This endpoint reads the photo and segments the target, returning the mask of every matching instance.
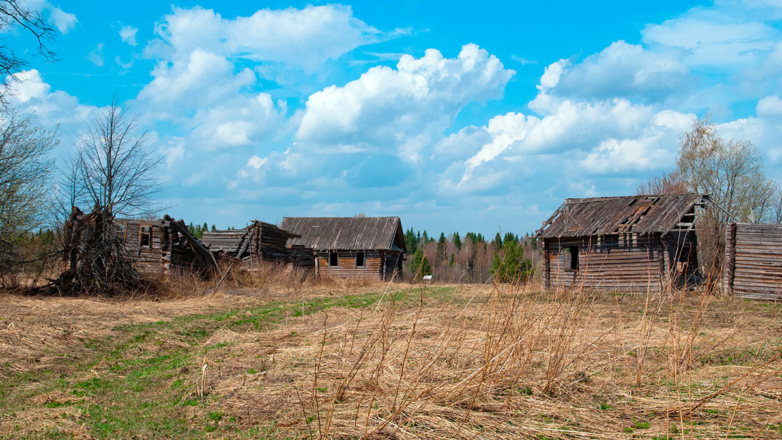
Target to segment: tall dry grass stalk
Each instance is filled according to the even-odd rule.
[[[643,403],[639,418],[663,413],[666,424],[681,426],[698,422],[693,412],[718,396],[730,396],[737,385],[748,391],[779,374],[779,353],[764,351],[769,341],[762,340],[752,367],[718,391],[706,394],[694,384],[701,380],[695,367],[721,346],[719,341],[706,340],[700,331],[713,296],[708,292],[667,291],[646,293],[640,319],[621,306],[626,297],[619,294],[599,294],[578,288],[543,293],[536,285],[493,285],[486,296],[459,291],[451,300],[435,305],[427,299],[427,286],[408,289],[402,301],[390,301],[362,310],[348,322],[329,328],[327,316],[320,332],[305,412],[316,416],[318,438],[394,436],[432,438],[444,436],[454,438],[499,437],[533,436],[556,437],[614,437],[622,435],[615,424],[606,424],[600,411],[583,411],[584,399],[592,400],[605,393]],[[513,421],[531,410],[547,412],[567,428],[552,428],[544,422],[517,424]],[[725,333],[723,343],[741,333],[740,327]],[[415,296],[415,308],[409,308],[409,296]]]

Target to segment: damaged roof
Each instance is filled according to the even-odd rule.
[[[633,196],[567,199],[543,225],[536,235],[541,238],[566,238],[631,233],[642,235],[657,233],[666,234],[676,227],[684,215],[695,206],[703,206],[710,200],[708,195],[690,194],[642,195]]]
[[[288,246],[300,245],[318,250],[380,250],[407,251],[405,244],[401,224],[400,217],[284,217],[281,228],[301,236],[301,238],[290,240]]]

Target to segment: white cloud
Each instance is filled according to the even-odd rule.
[[[463,47],[457,58],[447,59],[437,50],[429,49],[422,58],[417,59],[409,55],[402,56],[395,69],[382,66],[372,68],[359,78],[342,87],[332,86],[311,95],[307,101],[296,136],[297,140],[325,148],[354,151],[367,148],[382,147],[395,149],[400,156],[411,161],[420,160],[420,151],[441,136],[444,129],[451,125],[458,112],[470,102],[483,101],[501,97],[505,86],[515,72],[505,68],[497,58],[475,45],[469,44]]]
[[[127,25],[129,26],[122,26],[119,32],[120,37],[122,41],[132,46],[137,46],[136,36],[139,29],[134,27]]]
[[[86,59],[92,63],[97,66],[104,66],[105,63],[104,58],[103,50],[104,44],[99,42],[96,47],[87,55]]]
[[[675,93],[679,94],[685,90],[691,82],[689,68],[672,53],[656,53],[645,49],[641,46],[629,44],[623,41],[617,41],[598,53],[585,58],[582,62],[574,65],[563,65],[562,61],[552,64],[541,79],[541,90],[555,89],[552,93],[564,96],[573,96],[603,99],[613,97],[637,97],[645,101],[654,101],[664,99]]]
[[[52,86],[45,82],[39,71],[32,69],[25,71],[21,71],[14,75],[16,80],[9,82],[9,103],[14,107],[25,113],[35,113],[37,122],[47,129],[54,130],[59,129],[61,136],[67,138],[83,130],[85,122],[89,120],[97,114],[98,107],[81,104],[77,98],[61,90],[52,91]],[[72,145],[72,141],[63,140],[62,144]]]
[[[57,7],[48,1],[44,0],[21,0],[21,6],[31,11],[38,13],[48,13],[48,19],[60,33],[65,34],[72,30],[78,22],[77,17],[73,14],[68,13]]]
[[[263,159],[256,155],[254,155],[248,160],[247,165],[256,169],[260,169],[262,166],[268,162],[268,158],[263,158]]]
[[[330,59],[335,59],[357,47],[381,41],[405,32],[400,31],[390,34],[386,34],[354,17],[350,6],[334,5],[310,6],[301,9],[289,8],[280,10],[262,9],[247,17],[238,17],[234,19],[224,19],[215,11],[198,7],[191,9],[176,8],[155,27],[160,39],[148,47],[148,54],[156,56],[171,56],[170,52],[187,54],[197,49],[224,55],[244,57],[259,61],[277,62],[300,67],[310,71]]]
[[[10,89],[12,95],[12,99],[18,103],[22,104],[34,98],[39,98],[48,94],[51,86],[43,81],[39,71],[35,69],[19,72],[13,75],[13,82]]]
[[[451,192],[471,192],[488,189],[495,185],[507,185],[507,181],[534,175],[546,166],[563,167],[565,163],[572,163],[581,173],[608,174],[631,172],[646,172],[672,165],[680,133],[689,128],[696,116],[668,110],[655,111],[652,106],[632,103],[620,98],[590,102],[563,100],[541,94],[530,106],[546,116],[540,117],[518,113],[510,113],[492,118],[487,125],[477,130],[491,138],[463,163],[455,162],[441,177],[442,186]],[[462,136],[464,129],[450,137]],[[471,137],[478,137],[474,132]]]
[[[76,15],[64,12],[64,11],[56,7],[50,7],[50,18],[61,33],[64,34],[68,33],[72,29],[73,29],[78,22]]]
[[[774,95],[763,98],[758,102],[756,111],[759,116],[765,116],[778,117],[782,116],[782,101],[778,96]]]
[[[237,96],[240,90],[254,84],[256,80],[255,74],[247,67],[234,75],[234,65],[223,56],[196,49],[186,58],[172,62],[161,61],[152,72],[154,79],[138,94],[138,99],[149,103],[152,111],[163,117],[187,116],[187,111],[216,104],[227,98]]]
[[[569,61],[565,59],[562,59],[551,64],[545,68],[543,76],[542,75],[538,89],[542,91],[556,87],[562,74],[569,65]]]
[[[642,33],[644,42],[650,45],[681,49],[684,53],[683,59],[691,66],[705,66],[728,67],[732,65],[757,62],[759,52],[770,50],[780,35],[779,31],[759,21],[740,21],[738,17],[711,10],[696,9],[680,18],[665,21],[661,24],[649,24]]]
[[[242,147],[254,145],[262,138],[271,134],[283,124],[286,108],[284,101],[278,101],[276,108],[269,94],[261,93],[254,96],[238,97],[219,105],[198,112],[192,120],[196,127],[193,131],[192,142],[202,150],[210,151],[223,148]]]

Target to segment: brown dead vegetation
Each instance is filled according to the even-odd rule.
[[[725,437],[770,438],[782,436],[782,328],[777,304],[680,292],[671,296],[596,294],[579,291],[547,292],[514,286],[412,286],[313,281],[283,275],[265,282],[240,271],[226,277],[217,295],[211,285],[202,288],[203,295],[166,301],[73,299],[4,296],[0,325],[0,365],[9,362],[0,377],[16,384],[18,375],[46,368],[80,383],[96,378],[120,384],[113,398],[97,393],[75,399],[72,394],[44,382],[19,384],[5,390],[5,404],[0,404],[0,436],[57,431],[75,437],[148,437],[387,438],[664,438]],[[157,431],[141,422],[128,431],[114,431],[108,436],[93,425],[86,403],[113,407],[134,390],[121,388],[132,370],[112,370],[113,362],[134,362],[169,352],[190,353],[182,367],[137,396],[172,403],[145,413],[151,419],[161,410],[167,419],[182,419],[185,431]],[[82,342],[111,336],[118,342],[133,339],[127,325],[152,325],[160,321],[172,323],[108,361]],[[195,325],[206,330],[201,338],[181,336]],[[76,371],[72,366],[90,358],[98,363]],[[277,320],[253,321],[254,317],[276,314]],[[51,402],[63,403],[68,400],[80,401],[51,409]]]

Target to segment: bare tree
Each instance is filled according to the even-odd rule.
[[[668,194],[683,194],[688,192],[688,186],[686,181],[676,172],[672,172],[670,173],[665,173],[660,176],[650,178],[647,182],[642,184],[637,187],[636,192],[639,195]]]
[[[127,115],[127,109],[119,107],[116,95],[100,116],[96,117],[88,127],[88,131],[77,147],[79,174],[84,186],[84,195],[92,206],[100,207],[108,216],[141,216],[158,211],[151,198],[161,190],[159,186],[151,173],[162,159],[153,155],[145,148],[146,132],[137,136],[136,117]]]
[[[146,289],[148,285],[132,265],[132,260],[125,250],[123,237],[117,232],[114,220],[116,216],[147,216],[158,210],[151,198],[161,190],[151,173],[161,160],[145,148],[146,134],[136,134],[135,118],[127,115],[127,110],[120,107],[115,96],[99,117],[92,121],[77,147],[77,156],[71,160],[71,169],[66,171],[61,178],[61,206],[66,209],[70,203],[69,215],[63,226],[62,242],[63,258],[69,267],[54,284],[59,293],[96,293],[109,295],[128,290]],[[82,212],[77,206],[80,202],[93,207],[90,212]]]
[[[18,246],[20,236],[40,226],[44,220],[48,198],[46,188],[53,162],[47,155],[58,142],[54,134],[34,125],[32,116],[21,116],[11,111],[4,119],[0,120],[0,282],[6,285],[19,263]]]
[[[695,121],[692,130],[683,135],[677,170],[678,175],[686,182],[688,190],[696,193],[709,194],[712,200],[718,207],[706,211],[699,223],[698,232],[700,259],[708,275],[716,276],[721,268],[724,256],[724,241],[727,224],[731,221],[764,221],[772,214],[775,185],[765,174],[763,154],[750,142],[742,140],[725,140],[718,136],[716,126],[707,118]]]
[[[56,56],[46,45],[54,40],[55,31],[46,19],[37,11],[30,8],[28,2],[16,0],[0,0],[0,33],[5,34],[17,27],[24,29],[36,39],[37,45],[36,52],[41,55],[47,60],[52,61],[56,60]],[[9,92],[9,84],[17,79],[13,75],[26,65],[26,61],[15,54],[13,50],[4,43],[0,43],[0,74],[3,86],[0,91],[0,106],[6,106]]]

